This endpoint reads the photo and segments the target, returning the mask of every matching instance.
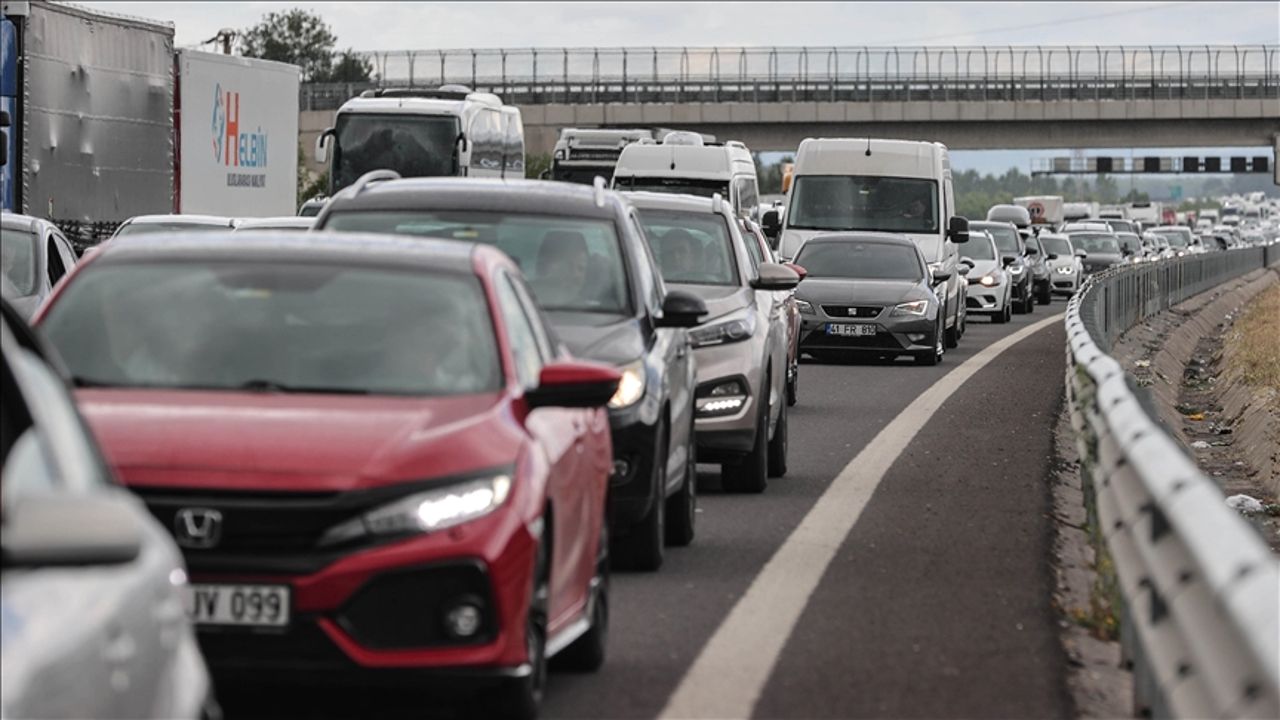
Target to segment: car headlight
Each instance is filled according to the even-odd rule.
[[[502,473],[491,476],[447,484],[408,496],[377,508],[332,527],[321,540],[322,545],[336,544],[366,535],[397,535],[411,533],[426,533],[450,528],[488,515],[502,505],[510,493],[512,482],[510,476]]]
[[[891,313],[891,316],[924,316],[928,308],[928,300],[917,300],[896,305]]]
[[[698,348],[726,344],[745,340],[752,336],[757,326],[755,312],[748,312],[740,317],[731,320],[721,321],[691,330],[688,336],[693,347]]]
[[[1025,265],[1021,263],[1014,263],[1009,266],[1007,270],[1010,274],[1015,275],[1019,275],[1023,273],[1025,269]]]
[[[621,378],[614,395],[609,401],[608,406],[615,409],[628,407],[639,401],[644,395],[646,383],[646,373],[642,358],[620,368]]]
[[[796,304],[799,310],[802,314],[817,315],[811,303],[805,300],[797,299],[796,300]]]
[[[993,287],[998,285],[1001,283],[1002,279],[1000,275],[994,272],[990,272],[979,278],[979,283],[985,287]]]
[[[696,391],[695,406],[696,417],[713,417],[735,414],[743,407],[749,398],[749,390],[745,383],[738,379],[730,379],[700,388]]]
[[[1066,275],[1072,274],[1075,272],[1075,268],[1071,266],[1059,266],[1055,268],[1056,273]]]

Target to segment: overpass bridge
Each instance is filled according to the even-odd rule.
[[[328,124],[340,103],[370,87],[432,87],[455,82],[498,95],[522,108],[530,153],[551,152],[559,127],[666,125],[742,140],[754,150],[793,150],[805,136],[862,135],[941,140],[955,149],[1270,146],[1280,126],[1280,45],[1206,46],[799,47],[557,48],[396,51],[363,53],[375,68],[376,83],[305,84],[301,90],[304,144]]]

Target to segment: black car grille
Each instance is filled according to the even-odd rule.
[[[828,335],[816,331],[800,344],[802,349],[875,349],[898,350],[902,349],[902,345],[889,333],[880,332],[873,336],[852,337]]]
[[[830,317],[871,318],[877,317],[881,312],[884,306],[822,305],[823,312]]]
[[[213,670],[246,669],[271,669],[286,667],[303,670],[354,668],[355,664],[336,646],[316,623],[314,616],[293,617],[290,627],[281,631],[261,632],[242,628],[220,627],[198,627],[197,638],[202,652]]]
[[[379,575],[366,584],[351,597],[338,614],[338,623],[363,646],[380,649],[397,649],[419,647],[475,645],[487,643],[496,635],[497,623],[488,578],[482,567],[474,562],[421,568]],[[445,629],[445,615],[462,601],[480,609],[481,620],[480,629],[472,636],[464,640],[453,638]]]
[[[620,156],[620,149],[613,148],[609,149],[585,149],[569,148],[565,161],[603,161],[616,162]]]
[[[299,492],[295,493],[178,489],[145,487],[132,489],[142,498],[153,515],[184,545],[176,532],[178,513],[185,508],[215,509],[221,516],[220,536],[216,544],[208,548],[181,547],[192,572],[254,572],[301,574],[317,571],[334,560],[353,551],[399,540],[403,536],[382,536],[360,535],[342,542],[321,542],[326,533],[336,525],[396,499],[466,477],[454,477],[426,482],[402,483],[364,490],[330,493]]]

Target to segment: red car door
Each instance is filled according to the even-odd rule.
[[[547,491],[553,514],[551,531],[552,557],[548,611],[549,633],[553,634],[571,619],[585,601],[595,550],[587,531],[589,517],[584,514],[588,484],[582,481],[585,463],[587,423],[584,410],[546,407],[530,413],[526,419],[526,428],[535,444],[543,450],[548,464]],[[553,348],[537,310],[520,280],[504,272],[497,279],[497,296],[521,384],[527,388],[536,386],[542,367],[553,358]]]

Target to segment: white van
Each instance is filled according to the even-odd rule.
[[[727,198],[735,215],[747,219],[755,219],[759,200],[758,184],[755,165],[751,153],[742,142],[728,141],[722,144],[705,142],[703,136],[697,133],[676,131],[667,134],[660,144],[642,140],[623,147],[613,174],[612,188],[621,191],[644,191],[696,195],[709,198],[716,194]]]
[[[907,235],[919,246],[936,280],[935,291],[944,305],[947,347],[955,347],[964,329],[967,282],[960,267],[957,243],[968,242],[968,220],[956,215],[948,148],[941,143],[859,138],[807,138],[799,146],[785,215],[782,221],[779,252],[785,262],[794,258],[805,241],[819,234],[843,231],[883,232]],[[776,213],[768,212],[763,217],[765,228],[779,224]]]
[[[331,160],[329,197],[371,170],[390,169],[405,177],[458,176],[524,178],[524,137],[519,109],[504,105],[496,94],[473,92],[464,86],[446,85],[437,90],[409,89],[369,90],[343,104],[337,111],[334,127],[326,129],[316,140],[315,157],[320,164]]]

